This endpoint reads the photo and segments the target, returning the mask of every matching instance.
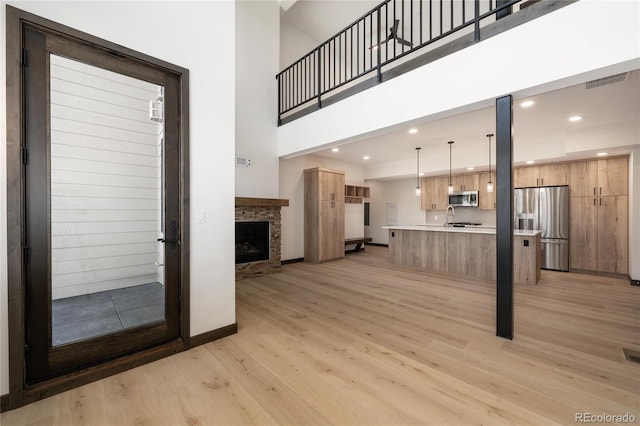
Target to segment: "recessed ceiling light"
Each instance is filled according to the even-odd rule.
[[[413,128],[409,129],[408,133],[411,134],[415,134],[419,131],[418,130],[417,128]]]
[[[530,160],[526,161],[526,164],[533,164],[536,162],[533,160]]]
[[[364,156],[363,157],[364,160],[369,160],[370,158],[370,156],[366,155]]]
[[[469,167],[466,169],[470,171],[474,170],[474,167]]]
[[[332,152],[336,153],[334,152],[339,152],[339,148],[335,147],[336,148],[332,148]]]
[[[595,155],[602,157],[602,156],[606,156],[609,154],[606,152],[600,152]]]
[[[526,100],[528,101],[522,101],[520,105],[525,108],[533,106],[535,103],[535,102],[531,100]]]
[[[583,119],[582,118],[582,117],[578,115],[574,116],[573,116],[569,118],[569,121],[572,122],[577,122]]]

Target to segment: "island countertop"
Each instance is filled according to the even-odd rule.
[[[441,225],[396,225],[394,226],[383,226],[382,229],[395,230],[422,231],[441,232],[471,233],[476,234],[484,234],[495,235],[497,230],[493,227],[472,227],[468,228],[460,227],[448,227]],[[542,233],[538,230],[514,230],[514,236],[524,236],[533,237]]]

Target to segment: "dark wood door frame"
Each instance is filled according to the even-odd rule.
[[[7,67],[7,223],[8,276],[9,374],[9,393],[7,398],[3,398],[2,411],[18,407],[28,403],[187,349],[191,346],[189,316],[189,123],[189,74],[188,70],[12,7],[6,5],[7,43],[6,55]],[[179,184],[180,248],[179,262],[180,266],[180,323],[179,338],[167,343],[77,371],[59,376],[33,385],[27,385],[25,374],[25,287],[26,282],[24,241],[25,233],[25,169],[23,165],[25,133],[24,116],[23,61],[28,61],[28,57],[23,57],[23,33],[28,28],[34,28],[42,32],[79,43],[122,60],[153,67],[176,76],[179,82],[179,134],[180,180]]]

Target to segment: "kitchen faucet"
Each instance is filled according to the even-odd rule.
[[[449,212],[451,209],[451,215],[453,218],[453,222],[450,223],[454,223],[455,221],[455,210],[453,206],[452,205],[448,205],[447,210],[446,221],[445,226],[448,226],[450,222],[449,223],[449,218],[450,214]]]

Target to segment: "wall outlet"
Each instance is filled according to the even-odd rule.
[[[527,247],[529,246],[529,240],[526,239],[522,242],[524,242],[524,246]]]
[[[438,220],[438,216],[436,214],[434,217],[435,222],[436,221]]]

